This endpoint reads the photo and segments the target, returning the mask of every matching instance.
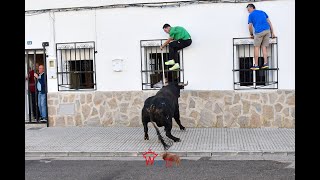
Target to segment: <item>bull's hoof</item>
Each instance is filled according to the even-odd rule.
[[[180,138],[177,138],[173,141],[176,142],[180,142],[181,141]]]
[[[180,126],[180,130],[185,131],[186,130],[185,127],[182,126],[181,128]]]
[[[145,135],[144,140],[149,140],[149,138],[150,137],[146,136]]]

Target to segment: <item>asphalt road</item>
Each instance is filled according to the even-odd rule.
[[[196,160],[182,159],[180,166],[171,165],[162,160],[156,160],[153,165],[146,165],[145,159],[139,160],[66,160],[50,159],[28,160],[25,161],[25,179],[29,180],[102,180],[121,179],[125,180],[129,179],[140,180],[151,180],[164,179],[168,180],[172,179],[176,180],[183,179],[231,179],[244,180],[257,179],[261,180],[290,179],[295,179],[295,170],[294,161],[290,162],[281,162],[270,160],[211,160],[205,157]]]

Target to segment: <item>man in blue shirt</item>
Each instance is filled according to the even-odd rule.
[[[260,46],[262,49],[262,51],[264,59],[264,64],[261,69],[269,68],[268,64],[267,53],[267,48],[269,45],[269,38],[271,33],[271,38],[274,38],[275,36],[271,22],[268,16],[265,12],[260,10],[256,10],[254,5],[252,4],[248,4],[246,8],[250,14],[249,15],[248,20],[250,35],[251,38],[254,39],[254,63],[253,67],[250,68],[253,70],[259,70],[258,61],[258,57]],[[254,29],[254,35],[253,32],[253,27]]]

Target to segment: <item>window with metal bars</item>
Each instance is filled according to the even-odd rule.
[[[184,83],[184,77],[183,54],[183,48],[179,52],[179,59],[174,61],[180,64],[180,69],[176,70],[169,70],[170,66],[164,65],[164,61],[168,61],[169,55],[169,50],[167,45],[161,52],[160,47],[167,39],[157,39],[153,40],[140,40],[141,58],[141,72],[142,86],[142,90],[146,90],[159,89],[163,86],[163,72],[167,82],[171,82]]]
[[[269,44],[267,48],[268,54],[268,60],[269,68],[265,69],[261,68],[263,66],[264,60],[261,48],[258,56],[258,65],[260,68],[259,70],[254,70],[254,71],[250,69],[253,65],[254,50],[253,39],[247,38],[233,38],[233,80],[234,90],[251,89],[278,89],[278,39],[276,38],[270,39]]]
[[[70,43],[57,43],[56,46],[57,63],[58,85],[58,91],[71,90],[80,90],[87,89],[92,90],[92,89],[96,90],[96,81],[95,52],[96,54],[95,47],[95,42],[72,42]]]

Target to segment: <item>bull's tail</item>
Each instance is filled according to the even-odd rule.
[[[149,111],[150,115],[150,121],[153,125],[156,130],[156,132],[158,136],[158,138],[162,144],[165,150],[167,150],[173,145],[170,145],[165,142],[163,137],[162,137],[158,127],[157,126],[153,120],[153,114],[155,111],[155,107],[156,106],[152,105],[151,106],[148,111]]]
[[[165,150],[168,150],[171,146],[164,141],[163,137],[162,137],[158,128],[155,124],[155,122],[151,121],[151,122],[155,128],[158,136],[158,138],[162,144]]]

